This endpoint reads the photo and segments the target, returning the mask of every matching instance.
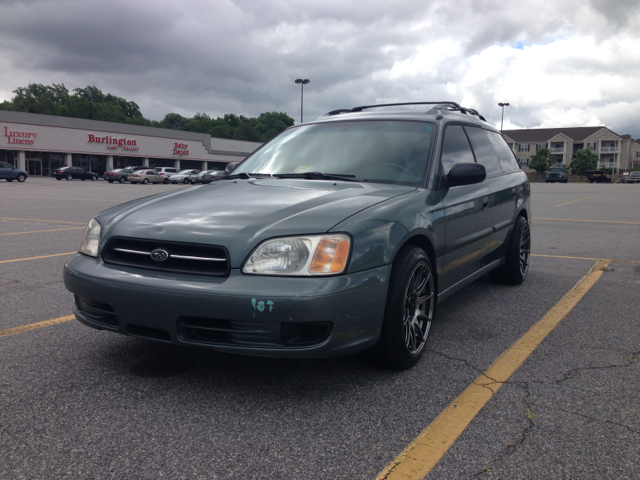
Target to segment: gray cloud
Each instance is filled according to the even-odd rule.
[[[305,119],[312,119],[332,109],[379,102],[434,100],[470,100],[493,124],[499,123],[500,110],[497,106],[506,88],[517,89],[517,84],[505,84],[504,77],[522,46],[541,45],[578,35],[594,38],[600,43],[619,38],[637,42],[638,1],[573,0],[514,2],[487,0],[435,1],[423,4],[408,0],[359,2],[344,0],[319,2],[310,0],[259,2],[247,0],[140,1],[60,0],[17,2],[0,0],[0,93],[9,99],[11,90],[29,83],[64,83],[70,88],[90,85],[137,102],[146,116],[158,120],[171,111],[190,116],[200,111],[215,116],[231,113],[253,116],[265,111],[285,111],[298,121],[300,91],[293,79],[300,77],[312,79],[305,89]],[[633,102],[640,64],[627,48],[614,58],[593,58],[584,63],[580,57],[565,58],[535,68],[578,78],[606,70],[622,85],[613,92],[602,89],[598,95],[566,108],[595,108]],[[472,60],[495,45],[515,49],[493,59],[495,72],[464,86],[461,80],[473,69]],[[524,104],[510,109],[509,117],[517,124],[527,128],[539,124],[545,104]],[[623,126],[637,137],[640,130],[631,120],[624,120]],[[411,66],[393,74],[395,66],[406,64]]]

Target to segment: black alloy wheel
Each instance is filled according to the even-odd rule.
[[[430,260],[422,248],[410,245],[404,247],[397,256],[392,268],[386,307],[379,343],[374,348],[374,354],[384,365],[397,369],[407,369],[418,362],[425,349],[435,312],[436,302],[435,280]]]
[[[507,248],[505,264],[489,273],[491,280],[496,283],[511,285],[520,285],[524,280],[528,272],[530,263],[531,239],[529,224],[523,216],[519,216],[514,225]]]
[[[67,182],[68,181],[71,181],[73,178],[74,177],[70,174],[69,173],[66,177]]]
[[[23,174],[19,174],[17,178],[18,182],[22,183],[23,182],[26,180],[26,176]]]

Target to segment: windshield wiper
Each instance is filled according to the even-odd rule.
[[[290,173],[274,174],[273,177],[278,178],[301,178],[319,180],[341,180],[348,181],[361,182],[365,180],[356,179],[354,175],[341,174],[337,174],[317,172],[302,172],[300,173]]]
[[[271,174],[263,173],[249,173],[241,172],[243,173],[233,174],[226,177],[224,178],[227,179],[233,179],[237,178],[244,179],[255,178],[260,177],[258,178],[267,177],[271,177]]]

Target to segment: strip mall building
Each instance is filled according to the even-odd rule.
[[[205,134],[90,120],[0,110],[0,162],[6,162],[26,171],[31,175],[49,176],[52,170],[65,166],[79,166],[101,175],[106,171],[127,166],[172,167],[179,169],[223,170],[227,163],[242,160],[261,145],[261,143],[215,138]]]

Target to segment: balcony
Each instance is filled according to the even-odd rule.
[[[566,150],[565,147],[561,147],[559,148],[551,148],[550,151],[553,154],[564,154]]]
[[[601,147],[599,153],[620,153],[620,148],[618,147]]]

